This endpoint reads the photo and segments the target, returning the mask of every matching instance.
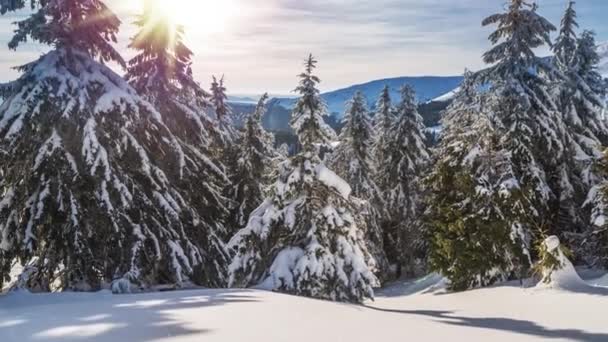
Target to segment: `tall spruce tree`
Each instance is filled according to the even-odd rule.
[[[173,97],[182,95],[182,91],[188,93],[184,95],[193,97],[192,94],[210,96],[203,93],[197,83],[193,80],[191,67],[193,52],[183,43],[184,28],[170,21],[156,4],[155,0],[145,0],[142,13],[137,18],[135,24],[139,30],[131,40],[130,48],[138,51],[137,55],[129,61],[129,67],[126,77],[134,88],[146,96],[153,103],[164,101],[166,97]]]
[[[278,155],[274,148],[274,136],[266,131],[262,125],[262,118],[266,110],[266,102],[269,96],[265,93],[259,101],[253,114],[246,119],[243,133],[237,145],[236,162],[235,160],[236,170],[232,173],[233,183],[231,191],[231,198],[236,204],[232,215],[232,231],[235,232],[246,225],[250,214],[264,201],[267,190],[271,183],[271,169]]]
[[[476,75],[478,82],[492,86],[480,96],[479,117],[483,118],[489,135],[476,132],[481,140],[475,144],[467,143],[464,137],[442,142],[442,148],[449,152],[449,144],[463,148],[466,162],[475,167],[473,180],[461,175],[462,171],[467,172],[465,166],[458,166],[453,171],[449,163],[441,163],[430,179],[439,182],[433,192],[442,204],[435,209],[431,209],[433,219],[429,231],[431,235],[431,264],[437,270],[447,275],[457,290],[490,284],[497,280],[522,275],[530,266],[534,257],[530,247],[541,230],[555,229],[559,211],[559,194],[573,187],[567,167],[565,143],[570,139],[564,123],[548,90],[547,80],[553,69],[534,54],[533,50],[549,42],[549,35],[555,28],[537,13],[537,6],[525,0],[511,0],[505,12],[493,15],[484,20],[484,26],[495,24],[499,27],[490,36],[490,40],[495,46],[484,55],[484,61],[492,66]],[[474,217],[455,224],[447,222],[452,210],[470,210]],[[463,195],[442,198],[438,191],[447,190],[450,185],[464,182]],[[455,132],[466,124],[455,120]],[[460,104],[455,104],[451,111],[459,111]],[[452,173],[460,178],[450,179],[447,173]],[[494,160],[494,166],[487,166],[487,160]],[[486,166],[480,169],[476,162]],[[480,155],[488,156],[478,161]],[[486,214],[481,216],[475,210]]]
[[[139,15],[135,23],[139,30],[132,40],[130,47],[140,52],[130,60],[126,77],[130,84],[149,101],[157,107],[161,107],[161,113],[167,113],[164,119],[171,128],[180,131],[189,141],[196,145],[201,145],[212,154],[218,167],[223,168],[220,159],[223,151],[218,151],[218,146],[223,146],[228,135],[227,128],[217,118],[216,110],[217,102],[215,98],[219,95],[207,93],[194,79],[192,72],[192,63],[193,53],[184,43],[184,27],[168,19],[158,6],[155,0],[144,0],[143,14]],[[227,107],[221,102],[221,113],[228,113]],[[220,90],[225,91],[223,84]]]
[[[15,23],[17,27],[12,38],[9,42],[9,48],[14,50],[22,43],[26,43],[29,38],[44,45],[70,47],[70,49],[83,51],[103,62],[113,61],[124,67],[125,62],[117,51],[110,45],[116,42],[116,34],[120,25],[120,21],[106,6],[102,1],[97,0],[84,2],[80,1],[34,0],[0,1],[0,14],[4,14],[24,8],[28,2],[34,13],[26,18]],[[98,19],[92,21],[92,17]]]
[[[305,72],[300,75],[300,84],[296,90],[301,96],[294,109],[291,124],[300,141],[302,151],[281,165],[280,175],[269,198],[251,215],[248,225],[229,242],[235,253],[230,269],[230,284],[234,286],[249,286],[261,283],[266,288],[300,295],[333,300],[358,302],[373,296],[373,287],[380,285],[373,273],[372,258],[365,243],[365,227],[356,222],[356,206],[350,196],[351,190],[350,186],[324,165],[319,156],[319,149],[324,146],[328,147],[335,134],[325,123],[323,117],[327,113],[326,106],[321,99],[317,85],[320,81],[313,73],[317,62],[311,55],[305,63]]]
[[[604,268],[608,268],[608,153],[606,153],[603,159],[598,163],[597,167],[604,180],[592,188],[589,194],[586,205],[591,208],[590,226],[581,234],[580,243],[574,245],[574,252],[579,254],[579,257],[589,265],[595,267]]]
[[[578,111],[582,125],[586,127],[584,134],[596,139],[603,147],[608,146],[608,128],[603,116],[605,114],[606,98],[608,94],[608,84],[599,72],[598,67],[601,60],[593,31],[584,30],[577,42],[576,56],[577,66],[576,70],[578,78],[572,75],[578,88],[573,97]],[[590,154],[597,156],[598,145],[593,143],[586,146],[581,143],[587,149],[595,148]]]
[[[139,53],[129,61],[126,78],[133,87],[145,98],[161,111],[163,118],[172,129],[179,132],[189,143],[210,149],[214,141],[214,136],[219,135],[213,116],[213,107],[210,101],[211,95],[202,89],[193,77],[191,68],[193,53],[184,43],[184,28],[180,25],[174,23],[165,16],[154,0],[145,0],[142,14],[137,17],[135,25],[140,29],[132,39],[130,47]]]
[[[230,115],[231,110],[227,104],[228,98],[226,92],[227,90],[224,84],[224,75],[218,80],[216,76],[213,76],[211,86],[212,101],[214,105],[216,117],[219,122],[224,122]]]
[[[422,249],[422,238],[419,220],[422,208],[420,178],[428,165],[430,160],[430,154],[425,142],[423,118],[418,113],[414,89],[406,85],[401,90],[401,99],[395,109],[396,120],[390,127],[387,136],[384,160],[379,163],[379,183],[383,185],[384,194],[388,215],[383,223],[385,249],[390,262],[397,266],[397,276],[404,274],[413,275],[420,271],[421,262],[424,257]]]
[[[379,165],[383,165],[387,159],[389,154],[389,146],[388,141],[389,133],[395,122],[395,114],[390,95],[390,88],[385,86],[378,98],[373,119],[374,127],[374,139],[372,147],[373,155],[377,164]],[[382,179],[378,173],[376,178],[378,185],[384,192],[390,185],[381,183]]]
[[[567,170],[573,187],[559,193],[560,211],[558,223],[560,230],[552,233],[557,234],[564,234],[579,259],[589,259],[590,255],[584,247],[587,233],[594,230],[588,226],[587,210],[581,210],[591,188],[599,183],[603,175],[597,173],[596,163],[603,157],[603,147],[608,141],[608,127],[603,117],[605,91],[603,90],[602,78],[597,71],[599,59],[593,34],[587,30],[578,39],[574,29],[578,27],[574,2],[570,2],[562,20],[562,27],[554,49],[557,67],[560,72],[556,80],[556,92],[557,104],[563,116],[571,140],[567,142]]]
[[[512,228],[505,211],[511,203],[503,194],[509,190],[509,182],[513,176],[508,164],[508,152],[501,147],[499,134],[492,123],[482,96],[477,91],[478,86],[474,74],[466,71],[464,80],[452,103],[444,114],[441,140],[435,151],[435,163],[431,173],[424,180],[428,208],[424,216],[426,237],[429,244],[429,262],[431,268],[444,274],[450,281],[450,289],[462,290],[489,285],[499,280],[505,280],[514,272],[522,256],[520,246],[512,239]]]
[[[585,227],[586,229],[580,235],[576,235],[572,248],[575,255],[589,265],[599,267],[608,267],[608,159],[608,155],[604,150],[604,156],[592,166],[585,178],[593,186],[588,195],[585,207],[591,209],[590,226]],[[585,30],[579,39],[577,52],[579,63],[579,74],[588,86],[587,91],[581,94],[593,97],[605,98],[608,93],[608,83],[597,73],[597,66],[600,60],[597,50],[593,33]],[[597,126],[595,114],[601,118],[605,113],[606,109],[605,104],[603,109],[593,106],[593,102],[582,96],[581,100],[585,101],[586,106],[597,110],[588,112],[591,117],[586,119],[592,121],[585,125],[587,130],[595,131],[606,126]],[[604,139],[599,138],[603,147],[608,146]]]
[[[555,54],[554,63],[560,73],[556,74],[554,97],[557,105],[566,123],[573,127],[579,121],[570,98],[572,77],[577,61],[576,51],[577,45],[576,29],[578,28],[577,15],[574,6],[575,2],[570,0],[562,19],[559,35],[553,48]],[[560,228],[552,233],[556,234],[564,232],[570,234],[579,229],[583,220],[579,211],[581,193],[584,199],[586,192],[585,187],[581,180],[581,173],[576,174],[577,163],[581,164],[581,160],[577,161],[577,155],[582,150],[578,142],[586,142],[585,140],[581,141],[582,136],[573,136],[577,141],[566,142],[566,156],[562,171],[567,174],[570,180],[570,186],[562,187],[555,194],[559,202],[557,218],[554,223]],[[584,158],[588,160],[582,163],[588,163],[589,158]]]
[[[184,28],[172,22],[162,13],[153,0],[145,0],[143,13],[138,17],[136,24],[140,30],[133,38],[130,47],[140,52],[130,61],[126,78],[138,92],[158,109],[164,122],[177,137],[177,141],[190,156],[182,156],[177,160],[179,173],[175,175],[179,181],[178,185],[194,200],[200,204],[200,210],[206,214],[199,219],[200,229],[207,234],[205,249],[207,266],[212,269],[206,271],[217,276],[209,280],[211,285],[222,285],[228,256],[224,248],[222,241],[228,238],[226,223],[229,213],[228,201],[223,195],[224,188],[229,187],[230,182],[222,162],[214,152],[216,137],[221,135],[221,131],[209,113],[213,108],[209,102],[210,94],[206,93],[193,78],[191,68],[193,52],[183,43]],[[200,182],[200,186],[191,186]]]
[[[383,237],[381,225],[385,204],[380,190],[373,178],[376,172],[374,160],[371,150],[373,129],[365,98],[361,92],[357,92],[347,105],[344,117],[344,126],[339,137],[340,143],[330,156],[328,165],[333,170],[351,186],[353,196],[362,200],[365,208],[361,213],[361,218],[367,222],[367,240],[370,253],[374,256],[380,277],[385,277],[388,273],[388,263],[383,246]]]
[[[562,69],[569,69],[577,63],[575,55],[577,48],[577,43],[576,30],[579,26],[577,22],[577,14],[574,8],[575,1],[569,1],[566,10],[562,19],[558,38],[553,46],[553,50],[555,54],[556,64]]]
[[[217,77],[213,76],[211,86],[211,102],[212,102],[216,118],[216,122],[219,128],[219,134],[216,138],[218,146],[221,151],[220,153],[229,153],[235,151],[230,151],[239,133],[234,128],[234,121],[232,108],[228,103],[227,89],[224,83],[224,75],[218,81]]]
[[[19,23],[11,48],[28,39],[54,46],[52,50],[35,61],[20,68],[23,75],[4,90],[5,101],[0,107],[0,149],[8,152],[0,156],[0,283],[10,281],[9,272],[16,262],[26,267],[20,276],[24,287],[35,290],[83,290],[98,289],[111,282],[115,291],[130,291],[132,284],[142,287],[159,284],[217,284],[218,275],[214,265],[221,261],[209,259],[208,247],[214,240],[205,223],[209,215],[208,201],[193,185],[205,184],[207,179],[193,174],[210,163],[198,150],[182,141],[165,123],[162,115],[119,76],[98,61],[114,61],[125,64],[112,46],[120,21],[100,0],[33,1],[34,13]],[[2,2],[1,12],[23,8],[24,2]]]
[[[559,228],[560,198],[572,190],[571,174],[567,164],[567,155],[565,146],[571,139],[555,102],[549,91],[548,81],[554,70],[534,54],[533,50],[546,44],[550,44],[549,37],[551,31],[555,30],[554,26],[537,13],[537,6],[524,0],[512,0],[506,13],[491,16],[484,21],[484,25],[497,24],[498,28],[489,38],[496,45],[484,55],[485,62],[494,65],[481,74],[485,82],[493,85],[488,95],[488,105],[492,112],[493,120],[502,131],[501,144],[509,152],[514,176],[513,197],[524,199],[516,204],[521,210],[513,212],[512,221],[522,235],[518,238],[523,241],[528,254],[536,243],[531,241],[539,230],[550,229],[550,233]]]

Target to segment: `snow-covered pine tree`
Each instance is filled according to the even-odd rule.
[[[165,124],[176,136],[176,142],[183,152],[175,161],[168,165],[174,172],[177,186],[187,195],[186,200],[198,203],[197,211],[201,215],[197,220],[199,229],[206,237],[198,243],[204,243],[206,274],[214,276],[207,279],[208,285],[218,286],[222,285],[227,261],[227,255],[222,242],[229,238],[225,220],[230,215],[228,201],[223,195],[224,190],[231,185],[222,162],[215,153],[215,144],[217,137],[222,135],[221,129],[209,113],[214,108],[209,101],[210,95],[202,89],[193,78],[191,67],[193,52],[183,43],[184,28],[168,20],[152,0],[145,0],[143,12],[136,21],[139,31],[133,38],[130,47],[140,52],[128,64],[127,79],[134,88],[159,111]]]
[[[215,110],[216,118],[219,122],[225,122],[230,115],[231,114],[231,110],[227,103],[228,99],[226,92],[227,90],[224,84],[224,75],[218,80],[216,76],[212,76],[211,90],[212,98],[212,102],[214,105]]]
[[[570,1],[561,22],[559,35],[553,48],[555,54],[554,63],[556,67],[562,73],[556,73],[555,87],[553,96],[564,120],[572,126],[575,121],[581,121],[577,118],[572,100],[568,98],[572,89],[569,75],[574,71],[574,67],[577,63],[576,59],[577,39],[575,30],[578,28],[577,15],[574,7],[575,1]],[[555,230],[553,234],[560,234],[564,232],[572,233],[579,229],[582,222],[580,210],[580,203],[581,193],[584,199],[586,192],[580,173],[576,174],[576,163],[584,163],[589,164],[590,158],[579,159],[581,148],[576,141],[566,142],[566,155],[573,155],[565,160],[564,170],[570,179],[572,186],[563,188],[555,194],[559,202],[557,219],[555,222],[560,231]],[[580,141],[583,136],[575,137]]]
[[[587,212],[581,210],[591,188],[598,184],[602,177],[595,166],[603,155],[603,148],[608,142],[608,127],[603,117],[605,91],[601,75],[596,71],[599,58],[593,33],[586,30],[578,40],[574,29],[578,27],[573,1],[571,1],[564,15],[560,34],[554,47],[556,64],[560,73],[556,79],[556,102],[561,112],[571,139],[566,145],[568,174],[573,188],[558,193],[560,202],[559,230],[552,233],[563,235],[574,249],[576,257],[588,260],[590,256],[584,247],[585,233],[593,230],[588,224]]]
[[[96,60],[124,63],[112,45],[120,22],[100,0],[50,0],[34,3],[34,14],[20,22],[11,46],[15,48],[28,38],[54,46],[52,50],[35,61],[20,68],[24,75],[10,85],[0,109],[0,149],[7,152],[0,155],[0,282],[7,281],[10,269],[17,261],[26,267],[25,287],[42,291],[68,289],[81,290],[97,289],[115,280],[113,290],[129,292],[131,282],[142,287],[156,284],[211,283],[218,278],[207,266],[219,260],[209,260],[207,246],[214,241],[206,226],[208,202],[197,192],[185,189],[194,184],[188,175],[194,170],[209,166],[208,160],[184,143],[169,129],[156,109],[141,97],[119,76]],[[19,6],[3,7],[2,11],[22,8],[25,2],[16,2]],[[197,185],[206,179],[199,176]]]
[[[130,60],[126,77],[130,84],[146,99],[157,107],[161,107],[161,113],[169,126],[174,130],[179,131],[191,144],[204,146],[209,150],[220,132],[213,113],[213,105],[210,100],[212,95],[203,90],[193,78],[191,66],[193,53],[184,43],[184,28],[172,22],[166,18],[153,0],[145,0],[143,11],[134,24],[140,29],[132,39],[130,47],[140,52]]]
[[[361,200],[365,209],[360,212],[362,220],[367,221],[367,237],[368,249],[375,259],[378,270],[378,276],[383,279],[388,273],[389,267],[383,245],[383,236],[381,226],[385,205],[381,192],[373,178],[376,172],[371,146],[372,142],[373,127],[368,112],[366,100],[361,92],[356,92],[353,98],[348,102],[344,117],[344,126],[339,137],[340,143],[329,158],[328,166],[333,170],[351,186],[353,196]]]
[[[554,230],[559,211],[559,194],[572,188],[566,162],[565,144],[570,140],[565,125],[549,92],[546,80],[553,69],[534,54],[533,50],[549,42],[549,33],[556,28],[537,13],[537,6],[525,0],[511,0],[505,13],[495,14],[484,20],[484,26],[496,24],[499,28],[489,36],[494,47],[484,54],[484,61],[492,66],[476,75],[479,83],[491,85],[490,89],[482,94],[479,110],[487,119],[488,130],[494,133],[478,143],[487,146],[481,149],[474,144],[472,148],[456,139],[452,145],[463,145],[468,163],[477,160],[481,152],[486,156],[480,162],[496,159],[493,166],[487,166],[475,171],[472,185],[467,185],[464,190],[470,192],[463,197],[445,198],[438,215],[438,223],[432,224],[430,233],[443,232],[443,236],[437,236],[432,240],[431,257],[434,268],[448,275],[456,289],[487,285],[499,279],[522,275],[531,265],[533,257],[530,247],[535,243],[535,233],[545,228]],[[473,208],[473,219],[454,226],[449,224],[450,210],[466,208]],[[448,167],[443,174],[458,173]],[[505,222],[508,226],[505,230],[502,226]],[[448,140],[441,145],[448,146]],[[466,239],[467,243],[457,244]]]
[[[78,1],[70,2],[51,0],[23,0],[9,1],[0,1],[0,13],[5,14],[10,11],[14,11],[25,8],[28,1],[34,13],[26,18],[15,23],[17,27],[12,38],[9,42],[9,48],[14,50],[22,43],[26,42],[28,38],[46,45],[67,46],[86,52],[104,62],[113,61],[124,67],[125,63],[120,55],[110,44],[116,42],[116,33],[121,21],[99,0],[89,1],[85,3]],[[99,20],[91,22],[91,18],[97,16],[101,16]],[[36,10],[43,7],[45,10]]]
[[[296,90],[301,96],[294,109],[291,124],[300,141],[302,151],[281,165],[279,178],[272,190],[272,194],[265,201],[250,217],[248,225],[231,240],[230,245],[236,254],[229,269],[231,286],[252,286],[260,283],[266,288],[300,295],[333,300],[358,302],[373,296],[373,288],[380,283],[374,275],[373,259],[369,253],[365,241],[365,230],[355,218],[356,205],[350,197],[351,187],[321,162],[318,150],[324,146],[328,147],[336,134],[324,122],[323,117],[327,111],[317,88],[320,79],[313,74],[317,62],[311,55],[305,63],[305,72],[300,75],[300,83]]]
[[[490,120],[482,98],[477,92],[478,85],[473,74],[466,71],[464,80],[452,103],[445,112],[442,122],[443,128],[441,139],[434,153],[436,161],[430,174],[424,180],[427,208],[424,217],[425,233],[429,246],[429,266],[449,278],[451,290],[463,290],[488,285],[498,280],[505,280],[513,273],[518,262],[514,257],[520,250],[511,237],[511,225],[505,218],[502,210],[511,204],[501,194],[508,189],[508,182],[512,176],[507,168],[508,155],[498,143],[499,137]]]
[[[376,166],[374,170],[373,180],[379,188],[383,204],[382,206],[376,208],[380,214],[379,221],[383,237],[384,254],[386,255],[388,246],[386,241],[385,231],[391,225],[390,212],[386,205],[385,196],[391,189],[390,179],[387,176],[387,162],[391,154],[390,135],[396,120],[395,112],[390,95],[390,89],[388,85],[385,85],[378,98],[375,107],[373,119],[373,135],[372,152],[371,156],[373,164]],[[391,274],[386,274],[389,276],[395,276]]]
[[[604,156],[592,170],[597,171],[595,175],[600,177],[601,181],[590,190],[586,204],[592,209],[591,214],[591,219],[592,227],[589,227],[582,235],[581,243],[574,245],[573,248],[575,255],[583,259],[587,264],[602,267],[608,267],[608,152],[604,152]],[[596,93],[601,95],[605,98],[608,92],[608,81],[603,80],[603,87],[601,77],[597,78],[597,65],[599,60],[593,32],[586,31],[580,36],[578,47],[579,62],[582,70],[591,71],[589,75],[588,82],[593,89],[596,89]],[[604,107],[604,116],[606,111]]]
[[[216,137],[217,143],[221,153],[225,152],[229,153],[231,148],[234,148],[234,144],[238,137],[238,132],[235,128],[233,113],[232,109],[228,102],[227,88],[224,84],[225,80],[223,75],[219,80],[214,76],[212,77],[211,92],[211,101],[214,108],[216,119],[220,134]]]
[[[262,118],[266,110],[266,102],[269,96],[265,93],[259,101],[253,114],[246,119],[243,133],[236,147],[236,168],[232,174],[233,184],[231,191],[231,198],[236,205],[232,215],[232,232],[236,233],[241,228],[245,226],[250,215],[264,200],[267,190],[271,183],[271,172],[275,159],[279,157],[274,148],[274,136],[266,131],[262,125]]]
[[[375,111],[373,119],[374,127],[374,139],[372,147],[373,155],[377,164],[380,166],[384,165],[389,155],[389,146],[388,141],[389,133],[395,122],[395,114],[390,95],[390,88],[385,85],[378,99],[375,107]],[[381,172],[375,176],[379,186],[382,191],[387,190],[390,185],[380,183],[385,179],[381,177]],[[379,167],[377,171],[381,171],[383,168]]]
[[[485,62],[493,65],[482,73],[485,82],[493,85],[488,95],[488,103],[493,115],[492,120],[498,124],[497,129],[502,130],[501,144],[511,155],[512,170],[515,176],[513,180],[512,195],[526,200],[520,202],[521,210],[512,212],[513,216],[511,222],[517,222],[517,229],[522,234],[519,239],[526,242],[527,247],[537,244],[533,240],[536,230],[547,228],[552,235],[558,228],[560,199],[572,191],[571,174],[567,161],[566,146],[571,140],[563,119],[552,96],[548,90],[553,68],[535,55],[533,50],[546,44],[550,44],[549,37],[551,31],[555,30],[554,26],[537,13],[537,6],[522,0],[512,0],[506,13],[491,16],[484,21],[484,25],[498,24],[498,28],[489,38],[496,45],[483,55]]]
[[[383,185],[384,195],[388,215],[383,225],[385,249],[390,262],[397,266],[397,276],[404,274],[413,275],[420,270],[419,263],[424,256],[421,250],[422,240],[420,218],[422,201],[421,194],[420,179],[429,164],[430,154],[425,142],[423,118],[418,113],[414,89],[406,84],[401,90],[401,99],[395,109],[396,120],[389,129],[386,144],[387,153],[379,164],[379,182]]]
[[[577,83],[578,89],[574,97],[575,102],[578,108],[580,118],[583,124],[587,129],[585,133],[595,138],[604,146],[608,146],[608,128],[603,116],[605,114],[606,98],[608,94],[608,84],[599,72],[598,67],[601,60],[593,31],[584,30],[578,40],[576,54],[578,83]],[[597,145],[591,144],[591,145],[597,149]],[[591,146],[582,145],[589,149]]]
[[[608,152],[605,152],[605,156],[596,167],[604,180],[600,183],[592,188],[587,199],[586,206],[591,207],[591,215],[590,222],[592,226],[587,229],[581,236],[582,244],[575,244],[576,249],[573,251],[579,253],[580,257],[588,264],[592,266],[599,267],[608,268]]]
[[[577,48],[577,39],[575,30],[579,27],[577,20],[577,14],[574,8],[575,1],[569,1],[566,10],[562,19],[558,37],[553,45],[553,49],[555,56],[555,61],[560,69],[568,69],[577,64],[575,56]]]
[[[134,23],[139,30],[133,38],[129,47],[138,51],[137,55],[129,61],[129,67],[126,77],[132,86],[142,93],[154,103],[163,101],[165,97],[179,95],[181,90],[188,92],[187,96],[191,96],[192,92],[196,91],[200,95],[198,99],[209,95],[203,93],[193,78],[191,68],[193,52],[183,43],[184,28],[170,21],[155,4],[155,0],[144,0],[143,10]]]

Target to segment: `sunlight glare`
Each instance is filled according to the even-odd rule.
[[[237,7],[234,0],[151,0],[159,14],[166,17],[175,24],[182,25],[187,29],[207,33],[217,33],[225,30],[228,23],[237,12]]]

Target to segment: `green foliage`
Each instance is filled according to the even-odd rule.
[[[513,270],[512,254],[520,254],[510,236],[510,225],[498,208],[506,204],[498,194],[488,195],[477,192],[475,180],[470,169],[457,170],[447,164],[437,165],[437,171],[425,180],[432,193],[426,217],[428,227],[429,259],[430,267],[444,275],[450,280],[450,290],[459,291],[490,285],[497,281],[505,279]]]

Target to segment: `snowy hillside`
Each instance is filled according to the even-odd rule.
[[[603,76],[608,78],[608,42],[605,42],[601,44],[600,43],[598,51],[600,55],[601,59],[600,66],[599,65],[600,72]]]
[[[443,102],[447,101],[452,100],[458,91],[459,91],[460,87],[458,87],[440,96],[433,99],[432,101],[435,102]]]
[[[440,96],[456,88],[462,82],[462,77],[458,76],[452,77],[430,77],[404,77],[371,81],[367,83],[346,88],[322,94],[323,99],[327,102],[330,113],[337,113],[340,117],[344,110],[345,103],[352,98],[355,92],[360,91],[364,94],[370,106],[374,105],[378,96],[385,85],[389,85],[391,92],[391,97],[395,100],[399,98],[399,88],[405,84],[411,85],[417,91],[418,100],[424,102]],[[284,107],[291,109],[296,101],[293,99],[280,99],[279,104]]]
[[[22,293],[12,293],[0,298],[0,341],[40,341],[57,342],[74,341],[115,342],[119,341],[210,342],[255,341],[275,342],[346,341],[492,341],[496,342],[531,341],[608,341],[608,330],[605,314],[608,298],[590,293],[577,293],[554,290],[524,289],[514,286],[503,286],[455,294],[446,294],[428,288],[440,279],[431,276],[416,282],[396,284],[386,289],[373,301],[361,306],[340,304],[254,290],[200,290],[116,296],[106,292],[96,293],[71,293],[34,295]]]

